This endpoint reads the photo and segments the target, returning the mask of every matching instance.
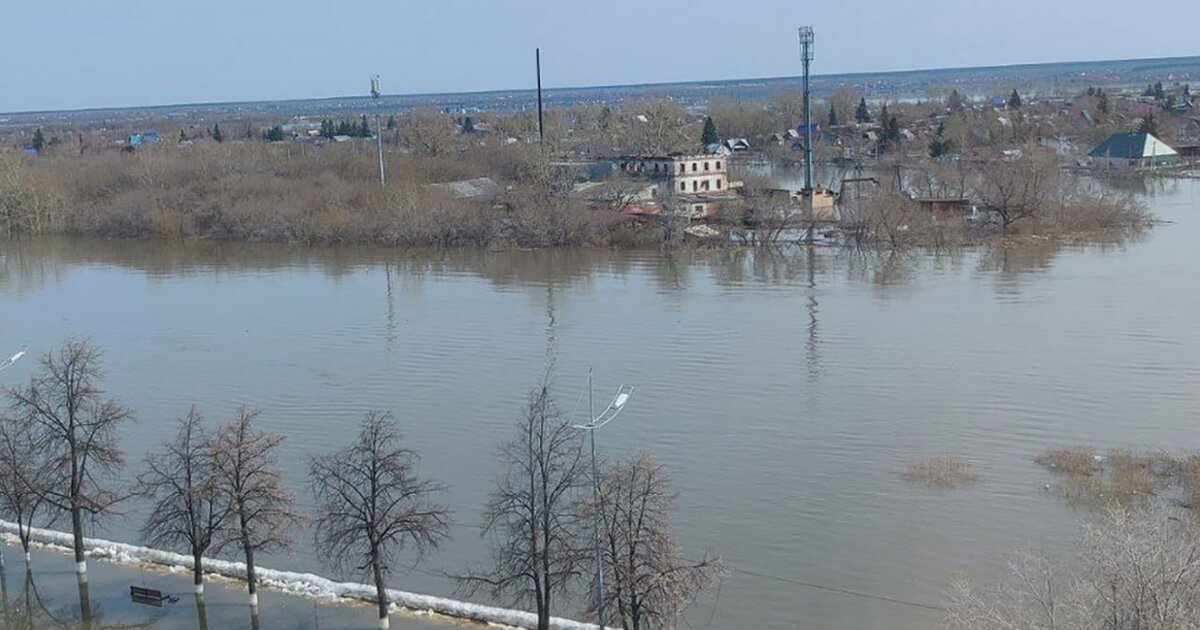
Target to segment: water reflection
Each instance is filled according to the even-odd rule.
[[[207,613],[207,608],[204,596],[201,592],[194,595],[198,619],[198,630],[208,630]]]
[[[199,242],[105,241],[63,238],[0,242],[0,292],[17,297],[28,295],[48,284],[65,282],[74,269],[98,265],[125,268],[145,275],[152,280],[196,276],[220,278],[287,269],[315,269],[336,283],[364,270],[382,270],[384,342],[393,351],[399,335],[398,282],[405,293],[419,293],[421,285],[436,277],[467,276],[482,279],[496,286],[542,286],[590,289],[598,274],[622,279],[637,274],[649,277],[661,295],[674,295],[692,290],[700,279],[696,273],[703,270],[717,287],[736,289],[751,286],[807,286],[827,275],[836,274],[850,280],[887,288],[907,285],[926,272],[951,272],[972,258],[979,273],[997,276],[996,291],[1007,296],[1019,291],[1029,272],[1050,269],[1064,250],[1063,243],[1047,240],[1017,247],[990,247],[933,251],[832,248],[815,250],[793,245],[774,248],[671,252],[590,250],[502,251],[456,250],[451,251],[397,250],[370,248],[304,248],[269,245],[234,245]],[[1087,245],[1103,251],[1123,248],[1138,235],[1126,238],[1106,238]]]
[[[137,615],[143,619],[108,620],[104,607],[92,601],[88,581],[76,578],[76,601],[70,604],[58,603],[42,594],[30,565],[25,566],[23,572],[23,582],[20,594],[14,597],[9,588],[8,569],[0,562],[0,628],[7,630],[39,630],[53,627],[68,630],[133,630],[151,627],[165,616],[166,610],[156,611],[148,617]],[[65,574],[55,574],[42,577],[49,580],[65,578]]]

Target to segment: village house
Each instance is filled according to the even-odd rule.
[[[728,160],[726,156],[715,154],[698,154],[694,155],[644,156],[622,158],[617,161],[618,170],[630,176],[665,180],[671,197],[675,200],[675,211],[692,218],[700,218],[708,216],[715,212],[719,202],[732,198],[728,173]]]
[[[1109,169],[1134,170],[1176,165],[1179,161],[1179,155],[1175,150],[1153,135],[1142,133],[1116,133],[1089,152],[1089,157],[1096,167]]]

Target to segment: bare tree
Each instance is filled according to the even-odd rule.
[[[645,455],[604,467],[597,500],[588,504],[589,518],[598,517],[603,548],[602,557],[606,571],[604,605],[607,610],[615,610],[622,628],[629,630],[647,630],[651,628],[674,628],[679,616],[701,591],[718,577],[721,571],[720,560],[705,557],[698,561],[685,560],[680,554],[679,546],[670,529],[670,518],[675,497],[664,469]]]
[[[444,491],[442,486],[419,477],[417,471],[419,454],[403,446],[400,432],[390,413],[368,412],[355,443],[328,455],[310,461],[310,482],[319,507],[315,527],[316,547],[320,556],[337,570],[369,573],[375,586],[380,628],[389,628],[386,580],[401,552],[410,547],[421,557],[448,538],[449,512],[448,507],[433,500],[434,495]]]
[[[447,115],[435,109],[426,108],[407,111],[397,117],[397,135],[402,145],[417,155],[429,157],[435,157],[445,152],[454,141],[455,132],[453,120]]]
[[[221,494],[202,414],[196,406],[192,406],[187,415],[180,419],[176,436],[164,444],[162,451],[146,456],[146,472],[139,476],[139,493],[153,501],[153,507],[141,530],[142,539],[154,547],[181,548],[192,555],[195,594],[202,594],[204,589],[203,556],[218,543],[229,512],[229,504]]]
[[[33,525],[43,507],[43,497],[46,493],[51,479],[43,456],[44,452],[38,448],[30,425],[9,417],[0,417],[0,504],[8,516],[16,521],[18,528],[18,538],[23,549],[26,565],[31,561],[30,549]]]
[[[286,533],[300,521],[292,510],[293,496],[283,488],[281,473],[277,466],[276,449],[285,437],[279,434],[256,430],[252,424],[260,413],[244,405],[237,410],[237,417],[219,429],[210,446],[222,500],[228,502],[232,521],[230,534],[242,549],[247,567],[247,582],[250,605],[256,609],[258,602],[254,558],[257,551],[266,553],[290,548],[291,540]]]
[[[533,604],[538,618],[538,630],[548,630],[555,596],[562,594],[579,573],[586,556],[585,545],[581,545],[577,516],[579,491],[584,483],[580,436],[560,416],[544,381],[542,386],[531,392],[517,438],[501,447],[501,456],[506,468],[489,500],[485,513],[483,535],[493,537],[492,564],[490,570],[459,578],[468,593],[484,587],[496,598],[511,598],[521,605]]]
[[[1036,220],[1050,207],[1055,199],[1055,191],[1059,182],[1059,169],[1052,156],[1032,155],[1009,161],[990,162],[977,168],[975,183],[975,196],[981,200],[984,208],[997,217],[1003,231],[1007,233],[1015,222],[1023,220]]]
[[[693,150],[698,142],[698,137],[692,137],[687,132],[695,123],[683,108],[675,102],[663,99],[652,99],[637,104],[629,109],[631,117],[629,121],[630,140],[629,145],[640,153],[650,155],[663,155],[675,151]]]
[[[111,513],[113,506],[124,497],[112,489],[116,475],[124,468],[125,458],[119,446],[118,429],[132,419],[132,412],[111,398],[106,398],[99,386],[103,376],[101,351],[88,340],[67,339],[61,347],[48,353],[41,359],[40,368],[26,386],[7,390],[12,410],[20,418],[30,423],[37,449],[43,452],[50,481],[42,491],[42,499],[51,509],[71,518],[74,553],[79,581],[86,581],[86,560],[83,541],[84,519],[95,521]]]
[[[1139,511],[1113,506],[1095,523],[1087,527],[1081,544],[1082,552],[1076,563],[1059,567],[1034,554],[1023,554],[1010,564],[1007,578],[992,588],[978,588],[963,578],[953,588],[944,626],[951,630],[1005,630],[1021,628],[1052,628],[1058,630],[1194,630],[1200,626],[1200,534],[1190,514],[1177,519],[1167,508],[1156,507]]]

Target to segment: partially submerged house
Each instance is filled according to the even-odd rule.
[[[744,138],[731,138],[724,141],[724,146],[730,151],[734,153],[741,153],[750,151],[751,146],[748,140]]]
[[[777,202],[787,202],[797,214],[803,214],[808,204],[812,203],[812,217],[815,222],[833,222],[839,220],[839,215],[837,207],[837,196],[833,191],[817,185],[812,191],[781,188],[768,189],[766,192],[770,199]]]
[[[664,156],[640,156],[620,158],[616,162],[620,171],[628,176],[646,178],[653,180],[665,180],[666,184],[663,197],[670,197],[675,212],[695,219],[708,216],[715,212],[720,202],[734,198],[730,191],[727,156],[717,154],[677,155]]]
[[[1177,152],[1152,134],[1140,133],[1116,133],[1088,153],[1093,164],[1100,168],[1126,170],[1150,169],[1158,167],[1177,165],[1180,157]]]
[[[970,199],[965,197],[916,197],[912,199],[924,209],[931,213],[939,215],[965,215],[970,213],[972,209]]]

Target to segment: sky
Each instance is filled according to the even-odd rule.
[[[1141,0],[1134,4],[1109,0],[853,0],[650,0],[345,0],[341,2],[301,0],[0,0],[0,13],[8,27],[0,41],[0,112],[346,96],[368,92],[370,74],[381,74],[385,94],[400,94],[517,89],[533,86],[533,48],[542,47],[544,85],[565,87],[787,76],[799,74],[796,26],[813,25],[817,35],[815,74],[1199,55],[1200,2],[1192,0]],[[1144,15],[1153,25],[1133,26]]]

